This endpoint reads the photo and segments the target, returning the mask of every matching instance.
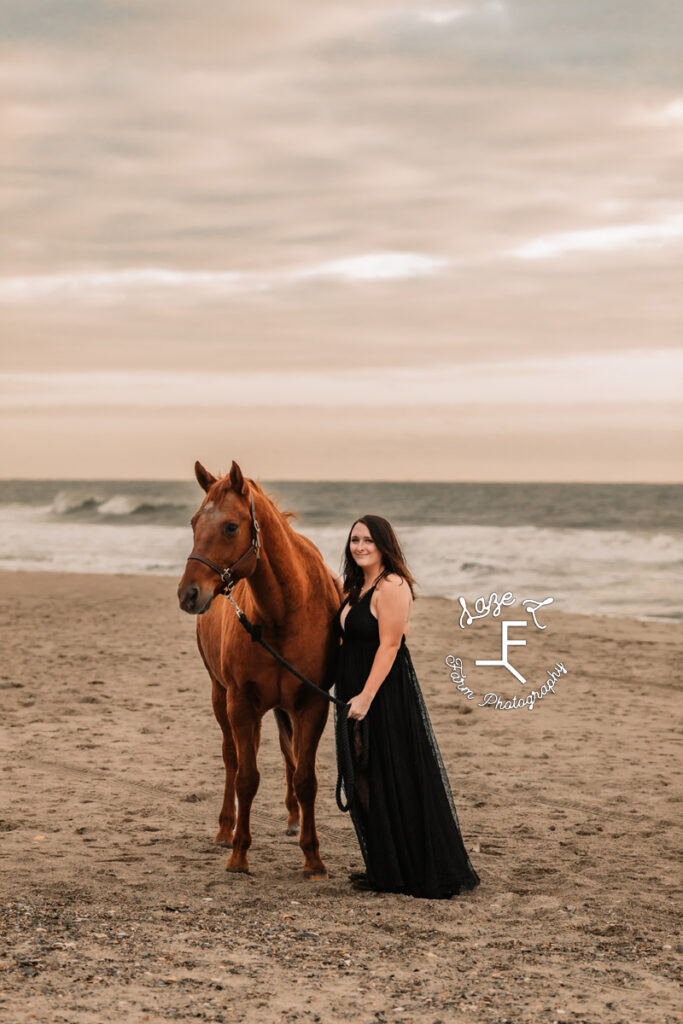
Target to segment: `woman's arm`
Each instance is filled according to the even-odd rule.
[[[386,577],[377,593],[377,612],[380,642],[368,677],[361,693],[348,702],[350,706],[347,717],[362,719],[368,711],[373,699],[390,671],[400,647],[410,609],[411,597],[409,586],[399,576]]]
[[[332,579],[341,600],[344,596],[343,582],[336,572],[331,569],[326,563],[325,566]]]

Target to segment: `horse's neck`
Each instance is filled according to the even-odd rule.
[[[255,511],[261,530],[261,556],[254,572],[248,580],[253,597],[263,619],[275,623],[281,622],[285,619],[288,609],[299,604],[297,593],[303,586],[307,565],[296,548],[291,529],[278,511],[266,497],[262,495]]]

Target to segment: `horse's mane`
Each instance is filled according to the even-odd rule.
[[[287,526],[289,526],[288,519],[297,519],[298,517],[295,512],[288,510],[284,510],[280,508],[276,499],[272,494],[267,494],[260,485],[251,479],[247,478],[247,483],[257,492],[269,500],[277,511],[283,518]]]
[[[283,525],[293,532],[292,528],[289,523],[289,520],[298,518],[295,512],[281,509],[273,495],[267,494],[257,482],[250,478],[245,478],[246,483],[256,492],[268,500],[282,519]],[[226,475],[218,480],[215,485],[215,495],[216,499],[221,500],[227,493],[233,490],[229,475]]]

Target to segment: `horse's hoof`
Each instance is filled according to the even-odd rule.
[[[244,852],[238,856],[236,852],[232,851],[232,856],[228,858],[225,868],[226,871],[233,871],[237,873],[249,874],[249,862],[245,856]]]
[[[304,870],[303,874],[306,879],[311,881],[315,881],[328,880],[329,876],[327,871],[321,872],[316,872]]]
[[[300,825],[297,823],[287,827],[286,832],[287,835],[297,835],[300,830]]]
[[[226,864],[226,871],[235,873],[239,873],[250,874],[248,865],[244,864],[232,864],[230,860]]]

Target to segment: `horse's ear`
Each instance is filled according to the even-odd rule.
[[[232,489],[237,493],[242,494],[246,493],[247,489],[242,472],[238,464],[233,460],[230,471],[229,477]]]
[[[195,461],[195,475],[200,486],[207,494],[212,485],[216,482],[216,478],[209,472],[205,469],[199,461]]]

